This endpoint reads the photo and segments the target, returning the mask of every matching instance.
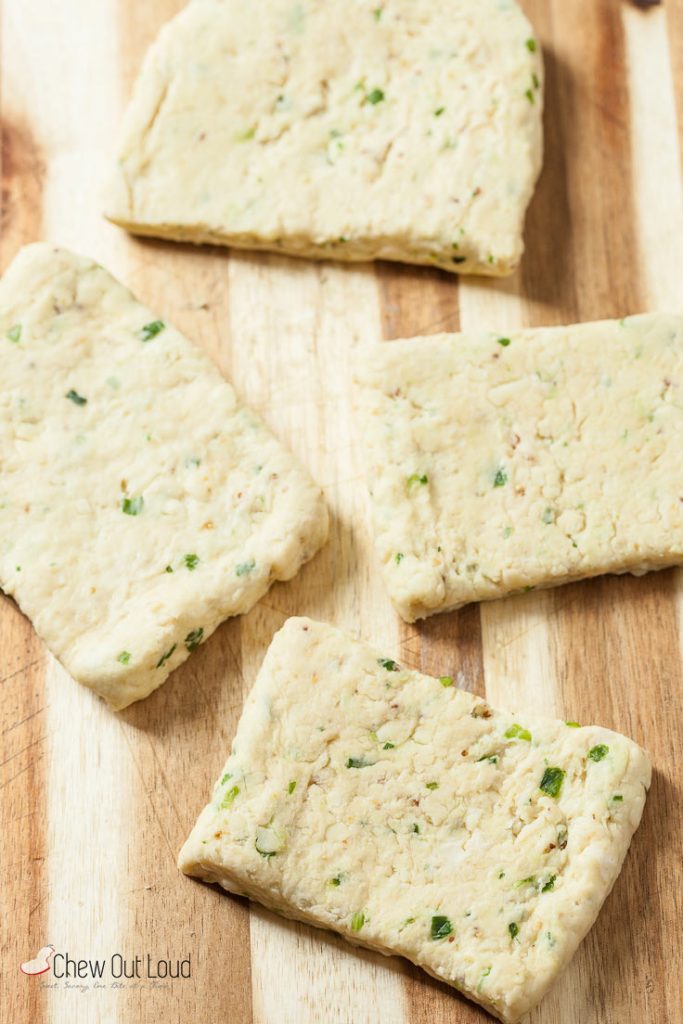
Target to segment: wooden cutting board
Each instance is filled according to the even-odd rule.
[[[362,447],[352,444],[348,388],[350,355],[376,338],[476,327],[499,329],[619,316],[656,308],[680,309],[683,244],[680,143],[683,126],[683,0],[643,9],[621,0],[524,0],[545,52],[547,75],[546,154],[543,175],[527,219],[525,260],[514,278],[498,283],[388,265],[349,267],[133,240],[102,220],[98,190],[108,170],[113,137],[144,52],[161,25],[181,8],[182,0],[1,0],[2,201],[0,263],[3,269],[21,244],[45,237],[98,258],[148,303],[208,350],[242,395],[303,460],[325,489],[333,517],[330,542],[290,585],[277,585],[249,615],[226,624],[152,697],[117,716],[68,678],[9,599],[0,605],[2,942],[0,1018],[3,1022],[223,1022],[235,1024],[476,1024],[487,1016],[406,963],[353,950],[332,936],[282,920],[178,875],[175,856],[223,763],[245,697],[272,634],[292,612],[333,621],[426,672],[449,674],[499,707],[520,707],[622,730],[650,750],[656,771],[644,818],[616,888],[567,972],[530,1020],[535,1024],[680,1024],[683,1019],[682,767],[683,761],[682,571],[597,580],[466,609],[413,626],[401,625],[383,593],[370,543]],[[72,958],[107,962],[102,981],[23,976],[18,965],[49,943]],[[145,978],[148,953],[153,960],[191,958],[191,977],[167,982]],[[142,979],[111,981],[117,953],[132,967],[140,956]]]

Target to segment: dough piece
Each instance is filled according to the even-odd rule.
[[[359,431],[370,483],[377,548],[389,594],[400,615],[408,622],[464,604],[607,573],[641,573],[683,562],[683,465],[679,456],[683,439],[683,316],[653,314],[612,321],[500,334],[484,332],[417,338],[378,345],[364,354],[357,370]]]
[[[289,580],[326,540],[327,514],[320,491],[305,471],[250,411],[237,403],[232,389],[204,354],[144,306],[95,262],[42,244],[23,249],[0,283],[0,342],[3,346],[3,386],[0,392],[0,586],[17,601],[43,639],[76,680],[95,690],[117,710],[151,693],[226,617],[248,611],[275,580]]]
[[[617,876],[642,812],[651,772],[646,754],[628,738],[599,727],[574,727],[557,720],[496,712],[477,696],[454,688],[452,678],[435,679],[404,668],[330,626],[294,617],[276,634],[245,707],[231,756],[179,857],[182,871],[244,894],[285,915],[337,931],[346,938],[386,954],[399,953],[455,987],[505,1021],[513,1022],[540,1000],[591,927]]]
[[[109,219],[136,233],[199,243],[205,242],[339,260],[385,259],[435,265],[449,271],[502,275],[510,273],[521,257],[523,219],[540,167],[542,155],[542,58],[532,28],[513,0],[383,0],[297,0],[255,0],[249,3],[195,0],[164,28],[147,56],[126,117],[106,209]]]

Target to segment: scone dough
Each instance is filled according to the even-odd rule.
[[[363,352],[357,364],[358,441],[369,482],[378,554],[389,595],[406,622],[477,601],[607,573],[640,573],[683,562],[683,316],[651,314],[612,321],[503,333],[482,332],[411,339],[377,345]]]
[[[385,259],[434,265],[449,271],[501,275],[510,273],[521,256],[523,219],[542,161],[542,58],[533,30],[513,0],[324,0],[250,0],[195,0],[162,30],[146,59],[127,112],[106,207],[107,217],[132,231],[171,239],[275,250],[299,256],[353,260]]]
[[[478,697],[455,688],[451,678],[436,679],[414,672],[327,625],[295,617],[275,636],[246,704],[231,753],[212,795],[179,855],[181,870],[252,898],[285,915],[336,931],[348,940],[387,954],[401,954],[481,1004],[503,1021],[514,1022],[538,1002],[568,962],[595,919],[618,874],[641,814],[650,777],[649,759],[634,742],[607,729],[494,710]]]
[[[119,709],[151,693],[227,617],[249,610],[275,580],[288,580],[320,547],[327,535],[327,511],[320,492],[307,473],[250,411],[238,403],[229,384],[205,355],[94,262],[43,244],[23,249],[0,283],[0,343],[3,353],[3,386],[0,392],[0,586],[15,599],[70,674]]]

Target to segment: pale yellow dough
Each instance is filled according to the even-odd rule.
[[[683,562],[683,316],[650,313],[621,320],[507,333],[482,332],[411,339],[377,345],[362,354],[357,366],[358,442],[369,480],[377,550],[390,597],[406,622],[476,601],[607,573],[640,573]]]
[[[480,1003],[503,1021],[514,1022],[538,1002],[568,962],[592,924],[617,877],[632,836],[639,823],[650,778],[648,757],[634,742],[605,728],[572,726],[528,712],[513,715],[494,711],[481,699],[440,680],[409,671],[327,625],[295,617],[276,634],[246,704],[228,762],[179,857],[180,870],[256,900],[281,913],[337,932],[347,939],[387,954],[399,953]]]
[[[248,611],[276,579],[290,579],[325,541],[328,513],[320,492],[307,473],[252,413],[238,403],[231,387],[202,352],[135,299],[128,290],[92,261],[43,244],[23,249],[0,283],[0,340],[4,383],[0,392],[0,585],[21,607],[49,647],[75,679],[96,691],[118,710],[152,692],[226,617]]]
[[[162,30],[146,59],[128,109],[118,150],[118,166],[107,197],[106,216],[132,231],[166,238],[275,250],[295,255],[346,260],[387,259],[438,266],[449,271],[502,275],[510,273],[521,256],[523,219],[542,161],[542,58],[533,30],[513,0],[284,0],[195,0]]]

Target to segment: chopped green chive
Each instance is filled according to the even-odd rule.
[[[440,684],[445,688],[453,686],[454,682],[453,677],[449,676],[444,676],[439,678]]]
[[[184,642],[187,649],[190,652],[194,651],[201,643],[204,635],[203,627],[199,627],[187,634]]]
[[[623,800],[623,795],[621,794],[614,794],[611,798],[613,802],[622,802]]]
[[[482,989],[485,980],[490,974],[493,967],[489,966],[484,969],[480,978],[477,988],[477,992],[480,993]]]
[[[514,888],[517,889],[525,887],[531,885],[535,885],[536,881],[536,876],[529,876],[525,878],[518,881],[514,884]]]
[[[144,343],[154,338],[164,330],[166,326],[164,322],[160,320],[157,320],[144,325],[139,334],[140,338]]]
[[[437,941],[445,938],[453,932],[453,927],[448,917],[440,915],[436,915],[431,918],[430,936],[432,940]]]
[[[370,104],[375,105],[381,102],[385,99],[385,95],[383,91],[378,88],[374,88],[371,92],[367,94],[366,99]]]
[[[428,476],[425,474],[412,474],[407,480],[407,486],[409,489],[416,485],[427,485],[429,481],[428,480]]]
[[[330,879],[329,884],[330,886],[335,887],[339,887],[341,883],[341,876],[337,876]]]
[[[540,87],[540,81],[538,77],[535,72],[533,73],[532,74],[532,82],[535,89],[539,89]]]
[[[122,501],[122,510],[125,515],[136,516],[142,512],[144,505],[144,499],[141,495],[133,498],[124,498]]]
[[[545,793],[555,799],[559,797],[562,786],[565,776],[565,771],[558,767],[547,767],[544,772],[540,784],[540,789]]]
[[[387,658],[378,658],[377,660],[378,664],[386,670],[389,671],[395,672],[400,670],[399,666],[394,660]]]
[[[200,560],[198,556],[193,553],[184,555],[184,563],[188,570],[193,571],[195,570]]]
[[[604,744],[598,744],[592,748],[588,753],[588,757],[594,762],[598,762],[604,759],[609,752],[609,748]]]
[[[508,347],[511,343],[511,339],[507,337],[502,337],[497,339],[497,343],[503,347]]]
[[[544,510],[542,515],[542,519],[543,523],[548,525],[554,523],[556,518],[554,510],[549,507]]]
[[[527,89],[525,92],[525,96],[532,105],[535,102],[534,97],[534,95],[531,89]]]
[[[420,826],[416,823],[414,823],[412,827],[412,832],[415,834],[420,834]]]
[[[231,806],[240,791],[239,787],[235,785],[228,790],[224,795],[220,805],[220,809],[225,809]]]
[[[129,664],[131,657],[131,653],[127,651],[123,651],[117,656],[117,661],[124,665]]]
[[[506,472],[504,468],[499,468],[496,473],[494,478],[493,485],[496,488],[504,486],[508,482],[508,477]]]
[[[513,941],[517,936],[519,932],[519,928],[517,923],[513,922],[508,925],[508,930]]]
[[[445,107],[441,106],[434,111],[434,117],[438,117],[442,116],[445,111]]]
[[[373,10],[373,15],[376,21],[379,21],[381,17],[383,8],[379,7],[378,7]]]
[[[452,257],[452,262],[455,264],[461,264],[467,261],[467,256],[457,255]]]
[[[170,564],[165,567],[165,573],[173,573],[174,571],[171,565]]]
[[[365,922],[365,916],[363,912],[357,912],[353,914],[351,921],[351,928],[352,932],[359,932],[362,928]]]
[[[400,564],[404,557],[404,554],[399,552],[400,553],[396,553],[395,558],[395,560],[396,564]]]
[[[580,723],[579,723],[575,721],[568,721],[564,724],[569,727],[574,728],[581,728]]]
[[[174,643],[170,649],[164,654],[160,658],[156,665],[157,669],[163,666],[171,657],[176,650],[177,644]]]
[[[436,791],[439,787],[439,783],[435,781],[430,782],[426,783],[426,788],[432,791]]]
[[[15,343],[19,343],[21,339],[22,331],[22,324],[16,324],[9,329],[6,333],[6,337],[10,342]]]
[[[254,559],[238,564],[235,568],[235,574],[239,577],[247,575],[254,569],[256,564]]]
[[[297,784],[296,780],[293,780],[289,782],[288,787],[288,792],[290,795],[295,791]]]
[[[220,781],[220,786],[224,785],[226,781],[232,777],[232,773],[227,772],[223,775]]]
[[[530,38],[526,40],[526,46],[528,50],[532,53],[536,52],[537,48],[537,42],[535,38]]]
[[[543,884],[541,888],[541,892],[545,892],[552,891],[554,888],[556,877],[555,875],[551,875],[547,881]]]
[[[66,398],[72,401],[75,405],[82,406],[87,404],[87,399],[79,394],[73,389],[70,389],[65,395]]]
[[[514,738],[530,742],[532,738],[530,732],[516,723],[514,723],[505,731],[504,736],[507,738]]]
[[[367,761],[364,757],[349,757],[346,762],[346,767],[358,769],[374,765],[374,762]]]
[[[384,742],[383,749],[385,750],[394,749],[395,745],[394,744],[390,742],[386,742],[385,744]]]

